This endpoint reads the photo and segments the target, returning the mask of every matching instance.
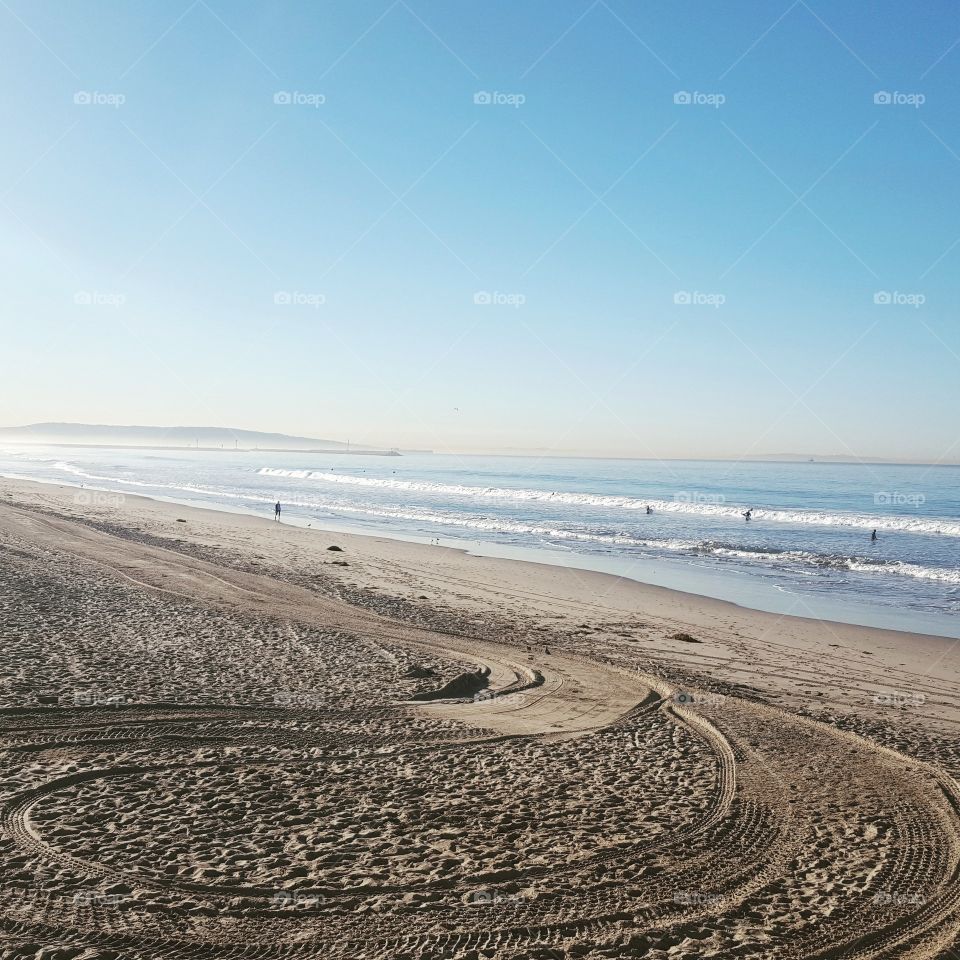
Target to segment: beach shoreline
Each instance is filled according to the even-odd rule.
[[[733,572],[697,566],[676,558],[601,557],[587,553],[497,543],[491,540],[468,540],[447,537],[444,546],[473,556],[573,569],[632,581],[643,587],[661,589],[702,599],[731,604],[739,609],[839,625],[947,639],[960,639],[960,620],[940,612],[927,617],[918,610],[872,604],[845,596],[832,600],[820,595],[785,592],[769,584],[760,572]],[[83,503],[91,504],[100,497],[142,500],[170,505],[174,508],[203,510],[263,520],[273,509],[265,505],[262,513],[252,507],[235,505],[227,501],[202,503],[187,497],[123,492],[114,488],[0,473],[0,483],[15,484],[22,483],[73,490]],[[393,541],[398,543],[434,546],[434,538],[389,528],[367,529],[355,522],[328,517],[311,519],[295,505],[282,516],[284,525],[321,530],[337,535]]]
[[[810,699],[808,686],[792,687],[797,662],[812,657],[855,659],[867,678],[856,685],[877,696],[911,689],[930,666],[951,663],[957,641],[948,637],[762,611],[724,600],[589,569],[475,553],[460,545],[436,545],[389,537],[280,522],[247,513],[201,507],[131,494],[98,496],[77,487],[22,480],[1,480],[0,504],[10,501],[87,523],[168,541],[169,548],[182,549],[185,544],[261,557],[260,563],[277,563],[276,546],[323,561],[324,572],[355,597],[371,591],[399,598],[427,597],[464,615],[488,614],[492,604],[510,617],[543,618],[554,627],[577,623],[574,629],[629,635],[640,618],[656,625],[656,640],[645,640],[638,654],[660,656],[679,665],[695,664],[704,645],[673,640],[674,632],[708,635],[719,679],[734,683],[746,683],[797,708],[853,710],[852,697],[840,684],[830,696]],[[350,567],[332,565],[326,542],[343,545]],[[767,666],[762,672],[755,666],[759,656]]]
[[[225,458],[195,451],[169,455],[91,449],[66,453],[49,447],[25,458],[7,450],[0,464],[0,476],[74,486],[111,495],[139,494],[176,503],[272,517],[274,501],[282,501],[285,522],[414,542],[456,544],[478,554],[589,569],[770,612],[960,639],[960,575],[954,550],[960,531],[951,503],[958,477],[946,478],[935,492],[922,468],[856,469],[814,464],[808,471],[770,463],[719,466],[707,461],[664,466],[564,460],[509,462],[497,458],[413,457],[393,463],[362,457],[349,464],[293,453],[231,454]]]

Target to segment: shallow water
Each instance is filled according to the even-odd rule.
[[[94,498],[98,491],[139,494],[271,515],[274,501],[283,501],[285,520],[312,522],[409,539],[440,539],[446,544],[603,570],[682,589],[694,590],[763,609],[960,636],[960,467],[862,464],[653,461],[420,455],[385,457],[314,453],[126,449],[10,446],[0,448],[0,474],[85,486],[83,496]]]

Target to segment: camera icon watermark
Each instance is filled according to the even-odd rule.
[[[307,306],[317,309],[326,303],[326,298],[324,294],[320,293],[309,293],[297,291],[275,291],[273,297],[273,304],[280,306]]]
[[[905,293],[897,290],[892,291],[880,290],[873,293],[873,301],[875,305],[883,305],[910,306],[916,309],[923,305],[926,301],[926,296],[921,293]]]
[[[509,307],[518,308],[526,303],[526,295],[519,293],[508,293],[497,291],[478,291],[473,294],[473,304],[478,305],[511,306]]]
[[[873,104],[878,105],[911,106],[917,109],[926,102],[926,98],[924,94],[920,93],[906,93],[898,91],[876,91],[873,96]]]
[[[726,296],[721,293],[714,293],[702,292],[697,290],[689,291],[684,290],[673,293],[673,302],[675,305],[690,306],[710,306],[716,309],[723,305],[726,301]]]
[[[273,94],[273,102],[275,105],[288,106],[307,106],[316,109],[326,103],[326,96],[321,93],[310,93],[298,91],[278,91]]]
[[[118,93],[109,93],[98,91],[76,91],[73,95],[73,104],[81,106],[106,106],[117,109],[123,105],[126,101],[126,95]]]
[[[473,94],[473,102],[475,105],[494,106],[509,106],[516,109],[523,105],[526,101],[526,95],[519,93],[511,93],[496,91],[478,91]]]
[[[698,91],[678,91],[673,94],[673,104],[678,105],[707,106],[717,109],[726,103],[726,95],[718,92],[709,93]]]

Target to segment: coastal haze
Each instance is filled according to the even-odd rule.
[[[960,954],[960,331],[956,322],[960,137],[956,100],[960,47],[955,10],[946,3],[748,4],[605,0],[448,5],[432,0],[130,3],[5,0],[0,5],[5,149],[0,157],[0,324],[0,960],[950,960]]]

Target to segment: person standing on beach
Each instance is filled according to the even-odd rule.
[[[280,520],[281,510],[281,505],[278,500],[275,505],[275,520],[278,521]]]

